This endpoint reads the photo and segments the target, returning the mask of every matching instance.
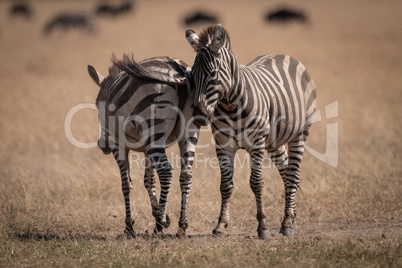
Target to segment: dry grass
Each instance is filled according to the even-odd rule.
[[[311,17],[311,25],[270,26],[262,21],[263,12],[274,5],[265,1],[203,1],[202,7],[220,14],[223,24],[231,34],[232,46],[240,62],[245,63],[260,54],[289,54],[301,60],[310,71],[317,85],[320,110],[333,101],[339,101],[339,117],[314,124],[308,142],[309,147],[325,152],[326,123],[339,123],[339,166],[331,167],[306,153],[302,171],[302,190],[297,194],[298,210],[296,237],[288,239],[278,235],[283,206],[283,185],[275,169],[264,170],[265,183],[264,202],[273,239],[269,242],[256,239],[255,201],[248,183],[249,169],[237,167],[235,175],[235,191],[231,201],[231,224],[227,231],[228,236],[217,239],[210,236],[219,214],[219,170],[199,165],[194,171],[194,178],[189,207],[189,234],[194,236],[186,241],[147,238],[145,234],[154,226],[147,194],[142,182],[143,170],[134,169],[132,175],[135,184],[134,205],[137,231],[144,237],[130,241],[116,239],[124,227],[124,211],[118,169],[111,156],[104,156],[98,148],[84,149],[73,147],[64,134],[64,120],[69,110],[78,103],[93,102],[98,91],[86,72],[86,64],[93,64],[101,73],[106,74],[112,52],[121,57],[123,52],[135,52],[137,60],[158,55],[178,56],[190,64],[195,56],[184,38],[185,27],[179,24],[181,17],[201,3],[178,1],[139,1],[135,13],[125,18],[99,20],[95,34],[89,36],[77,31],[61,33],[46,38],[41,35],[42,24],[57,11],[90,9],[95,1],[80,2],[34,1],[37,16],[29,22],[9,18],[5,13],[9,3],[0,1],[0,92],[0,221],[0,264],[6,266],[185,266],[324,266],[401,266],[402,203],[401,168],[402,102],[402,32],[401,1],[304,1],[303,7]],[[72,128],[77,139],[88,142],[95,141],[98,133],[96,111],[86,109],[74,116]],[[166,233],[174,235],[180,207],[178,172],[176,167],[168,210],[173,223]],[[196,151],[205,158],[214,158],[213,146]],[[211,136],[204,132],[199,144],[208,144]],[[177,147],[168,150],[177,156]]]
[[[126,266],[150,266],[154,267],[167,266],[174,267],[178,266],[195,267],[203,266],[222,267],[257,267],[266,266],[288,267],[294,265],[302,267],[321,267],[325,266],[352,267],[360,266],[369,267],[401,267],[401,258],[400,241],[390,240],[360,239],[347,239],[335,242],[316,239],[301,239],[279,240],[268,242],[238,237],[220,239],[208,237],[196,237],[198,238],[184,241],[172,240],[143,240],[145,239],[115,241],[111,240],[83,239],[27,241],[11,241],[7,244],[0,246],[0,252],[6,252],[3,260],[16,266],[70,266],[111,266],[115,267]]]

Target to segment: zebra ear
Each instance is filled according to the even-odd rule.
[[[97,72],[93,66],[89,65],[88,66],[88,72],[90,76],[97,85],[100,86],[100,85],[104,79],[104,78],[101,74]]]
[[[213,35],[213,39],[209,47],[213,52],[218,53],[218,51],[223,45],[225,41],[225,36],[223,26],[220,24],[218,24],[214,29]]]
[[[193,48],[195,51],[199,41],[199,37],[192,29],[188,28],[185,33],[186,34],[186,38],[189,43]]]

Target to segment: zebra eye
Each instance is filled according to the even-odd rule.
[[[215,78],[217,76],[218,70],[217,69],[213,69],[211,73],[210,72],[209,77],[211,77]]]

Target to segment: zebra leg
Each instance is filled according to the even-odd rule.
[[[148,192],[152,209],[152,214],[155,218],[156,216],[156,212],[158,211],[159,207],[155,191],[156,187],[156,180],[154,174],[154,169],[150,160],[146,154],[145,156],[145,162],[146,164],[144,176],[144,185]]]
[[[287,185],[288,185],[286,176],[288,168],[288,154],[284,144],[283,145],[275,150],[271,151],[268,152],[273,163],[274,163],[278,170],[283,181],[285,188],[285,192],[287,192],[286,184]],[[293,219],[289,219],[288,222],[288,227],[283,227],[286,222],[286,216],[285,219],[282,223],[282,226],[280,232],[281,233],[287,236],[293,235],[292,225],[293,223]]]
[[[192,183],[192,166],[194,161],[195,147],[198,140],[198,130],[197,133],[191,137],[186,140],[178,142],[179,144],[181,155],[181,164],[180,185],[182,197],[181,202],[181,207],[180,218],[178,224],[179,227],[176,236],[180,238],[187,238],[186,229],[188,228],[187,215],[187,202],[189,194],[191,189]]]
[[[221,182],[220,186],[221,198],[222,198],[221,203],[221,209],[218,224],[213,231],[213,235],[220,235],[224,233],[223,229],[228,227],[229,221],[229,204],[230,198],[232,194],[234,186],[233,183],[233,176],[234,168],[233,166],[235,151],[225,151],[222,149],[217,147],[216,152],[217,150],[217,155],[219,162],[221,173]]]
[[[285,185],[286,179],[286,173],[288,165],[288,154],[285,145],[284,145],[272,151],[268,151],[268,153],[272,161],[275,165],[277,168],[282,179]]]
[[[251,160],[251,166],[250,187],[254,194],[256,199],[257,213],[257,219],[259,224],[257,230],[259,238],[265,239],[269,239],[269,232],[266,226],[265,221],[266,216],[265,215],[263,207],[262,196],[263,187],[264,183],[262,173],[262,165],[265,148],[261,147],[250,152]]]
[[[295,139],[288,143],[288,151],[289,156],[288,167],[286,171],[285,182],[285,207],[284,218],[282,222],[280,232],[285,236],[291,236],[294,234],[293,227],[294,220],[296,216],[296,211],[295,198],[296,192],[299,187],[300,177],[300,169],[304,151],[304,144],[305,140],[302,133],[295,138]]]
[[[128,150],[116,148],[112,150],[115,159],[119,167],[121,176],[122,184],[122,191],[124,196],[126,212],[126,217],[125,221],[126,227],[124,233],[127,237],[134,238],[135,234],[133,224],[134,226],[134,220],[132,216],[131,205],[131,196],[133,185],[129,172],[130,172],[128,158]],[[124,151],[123,158],[120,153],[120,150]]]
[[[148,154],[153,166],[156,170],[158,175],[161,187],[160,197],[158,209],[155,212],[154,216],[156,220],[156,226],[153,233],[158,233],[163,231],[163,228],[168,228],[170,224],[170,220],[166,213],[166,209],[168,197],[172,179],[172,168],[167,158],[164,147],[161,149],[156,149],[148,151]]]

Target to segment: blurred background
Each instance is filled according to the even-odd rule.
[[[297,196],[299,233],[316,223],[356,221],[361,222],[385,222],[399,224],[401,220],[402,170],[400,137],[402,133],[402,16],[402,1],[396,0],[270,1],[266,0],[230,1],[151,0],[123,1],[27,1],[0,1],[0,227],[2,234],[13,232],[87,232],[118,233],[124,229],[124,207],[118,168],[111,155],[106,156],[97,148],[84,149],[74,146],[66,137],[64,125],[67,114],[75,105],[95,102],[98,89],[87,73],[87,65],[91,64],[106,77],[112,52],[120,59],[124,53],[134,53],[137,61],[150,57],[166,55],[179,58],[192,65],[195,54],[185,38],[185,28],[190,27],[197,31],[220,22],[230,34],[233,51],[240,63],[245,64],[257,56],[265,54],[288,54],[301,61],[308,69],[316,84],[318,95],[318,106],[323,120],[313,125],[307,146],[321,153],[326,153],[327,124],[338,124],[339,142],[337,164],[330,166],[306,152],[302,169],[301,190]],[[199,144],[205,145],[196,152],[204,158],[194,170],[193,187],[189,202],[189,232],[211,232],[218,219],[220,198],[219,187],[219,170],[202,164],[215,156],[208,128],[204,128]],[[231,201],[232,231],[254,232],[257,226],[255,200],[248,183],[250,168],[238,166],[235,173],[235,191]],[[266,168],[265,173],[264,203],[271,228],[279,230],[284,205],[283,184],[275,168]],[[147,194],[142,182],[143,170],[134,168],[131,173],[134,183],[134,210],[137,231],[152,230],[154,223]],[[77,140],[88,143],[97,141],[99,130],[96,110],[86,109],[76,113],[72,119],[72,132]],[[168,210],[172,223],[171,232],[175,232],[180,209],[179,168],[175,169]],[[325,106],[338,101],[338,117],[325,120]],[[171,158],[176,156],[179,149],[175,146],[168,151]]]

